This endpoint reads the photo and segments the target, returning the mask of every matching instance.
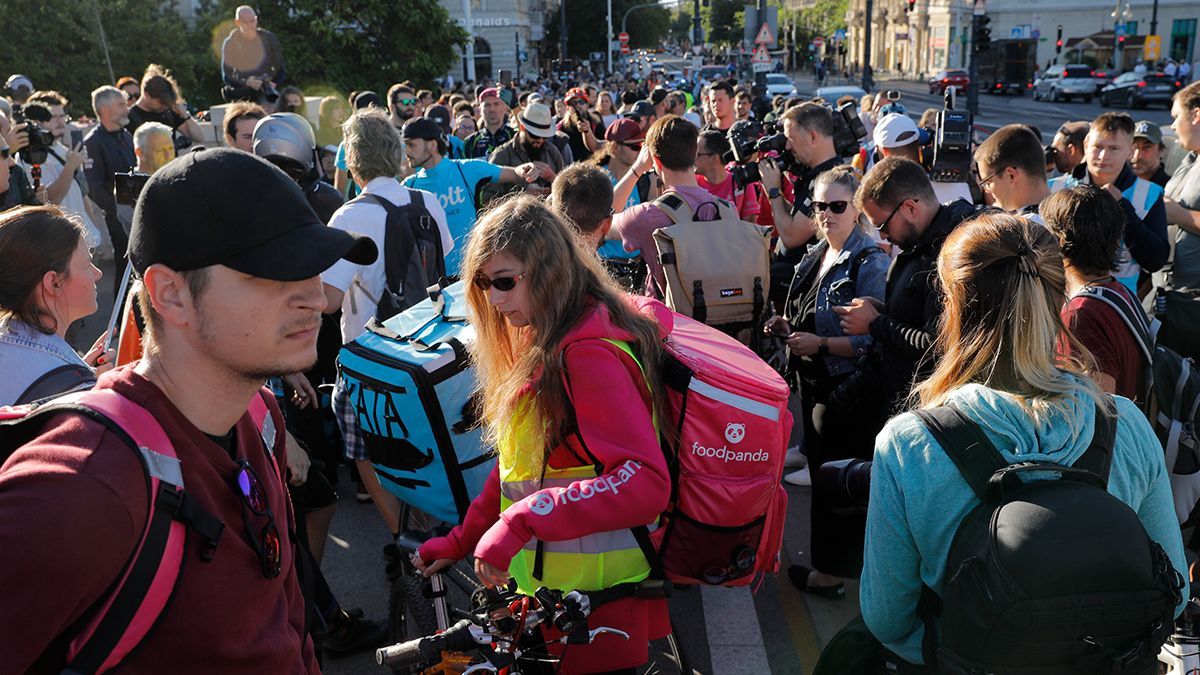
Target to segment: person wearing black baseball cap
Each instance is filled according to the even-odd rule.
[[[6,635],[21,635],[0,651],[0,672],[25,672],[40,662],[90,673],[92,669],[62,643],[62,626],[87,624],[105,604],[139,548],[151,516],[175,498],[166,523],[188,539],[181,561],[165,562],[157,570],[179,570],[169,598],[148,634],[127,633],[137,644],[121,661],[130,672],[173,671],[220,663],[220,672],[243,675],[265,672],[320,673],[313,645],[305,630],[305,604],[298,579],[294,516],[287,497],[283,467],[289,466],[284,421],[275,399],[263,386],[267,376],[307,369],[316,359],[317,331],[326,302],[319,273],[341,258],[367,263],[376,256],[374,243],[322,225],[294,181],[263,159],[230,148],[192,152],[167,164],[148,180],[135,210],[129,249],[132,266],[141,280],[138,301],[147,326],[143,359],[103,374],[95,387],[125,419],[141,419],[139,431],[168,437],[177,460],[143,448],[140,455],[106,424],[78,413],[56,413],[33,439],[16,452],[0,476],[0,584],[7,590],[0,625]],[[153,501],[147,496],[148,475],[165,482]]]

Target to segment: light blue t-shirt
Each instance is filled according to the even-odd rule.
[[[630,252],[625,250],[623,243],[619,240],[606,240],[598,249],[599,256],[603,259],[615,259],[620,260],[636,258],[640,256],[640,249]],[[625,207],[627,209],[642,203],[640,195],[636,187],[631,191]],[[606,166],[600,167],[610,176],[610,180],[615,187],[618,181],[610,169]]]
[[[450,148],[450,158],[457,159],[465,158],[465,144],[462,139],[454,135],[449,135],[447,138]]]
[[[346,161],[346,152],[344,142],[338,144],[335,160],[335,167],[339,170],[344,171],[348,171],[348,167]],[[348,183],[347,195],[348,199],[352,199],[360,193],[360,189],[357,183],[352,178]]]
[[[482,183],[493,182],[499,179],[502,167],[480,159],[464,160],[442,159],[434,168],[423,167],[403,181],[404,186],[428,191],[436,195],[446,214],[448,228],[454,240],[454,247],[446,257],[447,274],[458,275],[466,236],[476,221],[477,213],[477,186]]]

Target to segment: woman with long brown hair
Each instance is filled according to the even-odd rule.
[[[1161,446],[1141,411],[1129,399],[1105,396],[1073,353],[1089,358],[1082,347],[1060,353],[1056,348],[1061,339],[1079,346],[1060,320],[1066,285],[1062,256],[1054,236],[1044,227],[1020,217],[1000,213],[983,215],[960,225],[945,240],[936,269],[944,294],[944,310],[937,342],[940,358],[932,376],[915,387],[910,400],[914,410],[891,420],[877,438],[871,480],[861,598],[862,615],[873,635],[900,658],[914,664],[923,664],[924,623],[916,615],[923,584],[942,598],[948,584],[947,557],[958,526],[981,502],[918,414],[950,404],[976,425],[1007,463],[1038,461],[1073,466],[1093,442],[1100,416],[1116,418],[1106,490],[1133,510],[1151,539],[1165,549],[1175,569],[1185,575],[1186,565]],[[1036,563],[1053,566],[1054,559]],[[1052,669],[1038,672],[1076,672]]]
[[[101,278],[101,271],[93,265],[83,223],[54,205],[13,208],[0,216],[0,322],[0,405],[30,402],[67,391],[91,386],[95,380],[95,368],[112,369],[114,353],[103,353],[103,335],[83,358],[65,340],[68,327],[76,320],[97,312],[96,282]]]
[[[515,196],[486,214],[473,228],[462,264],[462,278],[470,282],[467,293],[468,316],[478,335],[473,353],[482,401],[482,417],[500,462],[458,528],[423,545],[413,563],[429,573],[473,553],[479,580],[490,586],[503,586],[515,578],[519,592],[530,595],[541,585],[561,591],[594,591],[645,580],[651,570],[630,528],[655,525],[670,493],[670,480],[654,420],[665,409],[664,388],[657,375],[663,337],[655,320],[641,313],[604,272],[598,259],[556,212],[530,196]],[[614,627],[630,633],[629,641],[601,635],[592,645],[574,645],[564,653],[563,672],[624,672],[648,661],[648,642],[670,632],[665,601],[628,596],[592,609],[589,625]]]

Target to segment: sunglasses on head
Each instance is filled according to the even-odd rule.
[[[417,102],[417,98],[397,98],[394,102],[398,105],[405,105],[403,106],[413,105]]]
[[[273,578],[280,574],[282,545],[281,539],[263,484],[249,463],[244,459],[237,459],[238,470],[235,476],[235,482],[241,502],[247,533],[259,557],[264,577]],[[265,524],[257,533],[251,523],[250,514],[265,519]]]
[[[476,275],[473,280],[473,284],[481,290],[486,291],[493,287],[500,291],[505,292],[512,291],[517,282],[525,278],[526,274],[525,272],[516,275],[490,278],[481,273]]]
[[[837,200],[839,201],[826,202],[814,201],[810,204],[815,212],[823,212],[828,209],[835,214],[841,214],[845,212],[848,206],[849,202],[845,200]]]

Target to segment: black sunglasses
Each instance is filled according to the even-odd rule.
[[[247,534],[254,545],[260,560],[264,577],[273,578],[281,573],[282,543],[266,493],[262,483],[250,464],[244,459],[237,459],[238,470],[235,476],[235,483],[240,497]],[[253,528],[247,510],[256,516],[266,519],[266,523],[256,534]]]
[[[477,274],[473,280],[473,284],[481,290],[486,291],[493,287],[500,291],[505,292],[512,291],[518,281],[526,277],[526,273],[516,274],[518,275],[490,278],[482,274]]]
[[[621,142],[620,144],[626,147],[640,152],[644,144],[640,142]]]
[[[835,214],[841,214],[845,212],[849,204],[849,202],[845,200],[837,200],[839,201],[826,202],[814,201],[810,203],[815,212],[822,212],[827,209],[831,211]]]
[[[885,229],[891,220],[898,211],[901,206],[908,200],[904,200],[897,204],[896,206],[884,221],[876,228],[881,231]],[[911,200],[915,202],[919,200],[914,198]]]

